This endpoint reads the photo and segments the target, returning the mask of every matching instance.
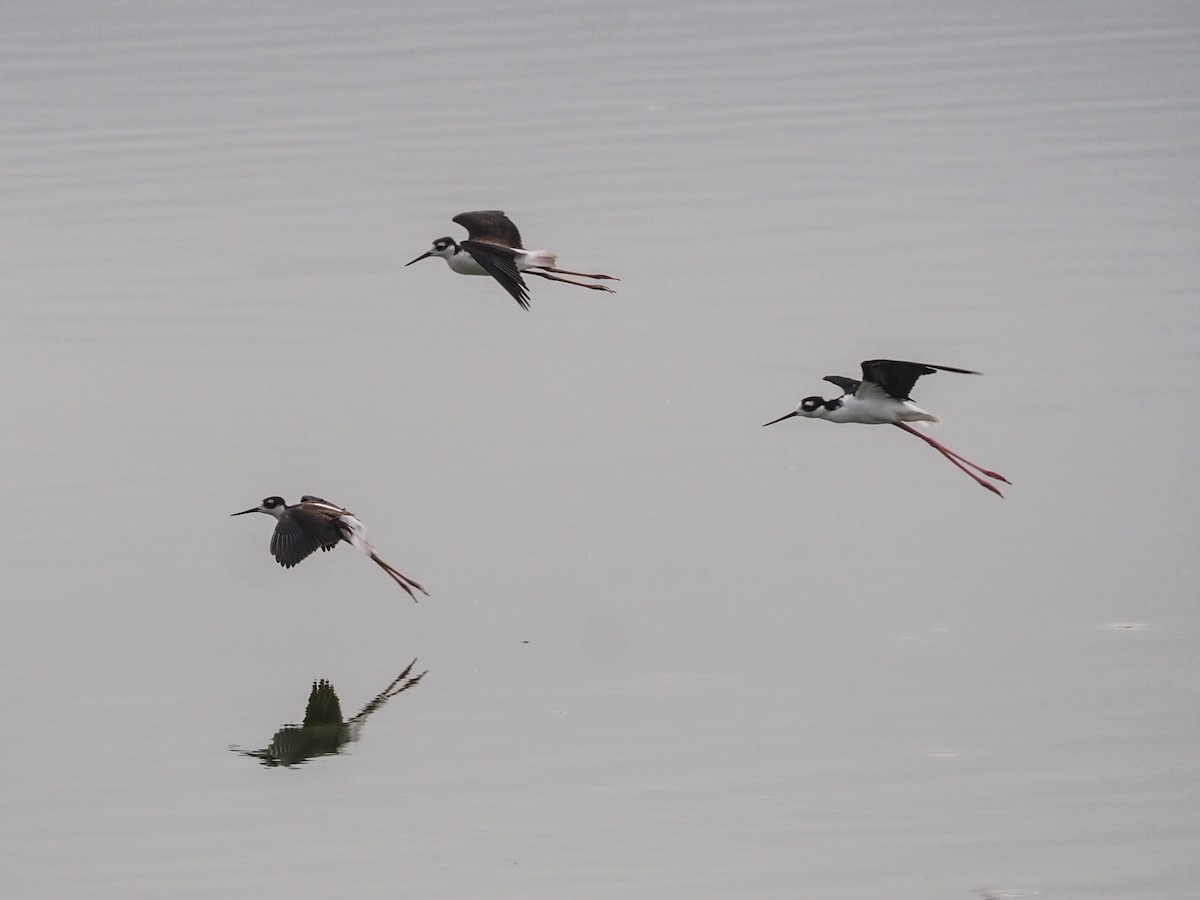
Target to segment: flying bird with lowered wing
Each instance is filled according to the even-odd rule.
[[[236,516],[258,512],[271,515],[277,520],[270,544],[270,551],[282,567],[292,568],[317,550],[328,551],[344,541],[358,548],[380,567],[416,601],[414,588],[424,594],[429,594],[418,582],[404,575],[379,557],[369,539],[365,527],[355,516],[346,509],[314,496],[304,494],[298,504],[288,505],[281,496],[266,497],[259,506],[232,514]]]
[[[609,286],[571,280],[560,275],[569,275],[596,280],[619,280],[614,276],[603,274],[589,274],[556,268],[557,256],[552,251],[523,249],[519,231],[513,222],[499,209],[459,213],[451,220],[467,229],[468,239],[458,242],[448,236],[435,239],[430,250],[405,265],[411,265],[426,258],[439,257],[445,259],[451,270],[459,274],[492,276],[524,309],[529,309],[529,294],[522,273],[596,290],[614,292]]]

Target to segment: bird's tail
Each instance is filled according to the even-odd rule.
[[[902,421],[915,423],[923,427],[941,423],[942,419],[938,416],[923,409],[908,401],[908,405],[903,414]]]
[[[535,267],[555,267],[557,264],[557,256],[553,251],[545,250],[536,250],[534,251],[527,251],[529,255],[526,260],[526,268]]]
[[[413,588],[428,596],[427,592],[420,583],[404,575],[381,558],[372,550],[368,555],[379,566],[410,595],[414,602],[418,602]]]

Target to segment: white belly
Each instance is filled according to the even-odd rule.
[[[489,274],[474,258],[471,254],[465,251],[462,251],[446,258],[447,263],[452,270],[457,273],[467,275],[487,275]]]
[[[844,398],[843,406],[827,417],[833,421],[848,423],[873,424],[893,424],[899,422],[939,422],[938,417],[922,409],[911,401],[899,401],[889,398],[882,400],[874,396],[866,399],[861,399],[852,396]]]

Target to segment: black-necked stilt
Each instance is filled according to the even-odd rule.
[[[307,704],[302,725],[282,725],[276,733],[268,746],[260,750],[242,752],[235,747],[230,748],[244,755],[257,758],[266,766],[294,766],[316,757],[338,753],[345,744],[358,740],[367,718],[393,697],[418,684],[427,672],[409,678],[414,661],[356,715],[344,721],[339,699],[333,685],[325,679],[313,683]]]
[[[265,498],[260,506],[232,514],[234,516],[257,512],[273,515],[277,521],[270,543],[270,551],[282,567],[289,568],[295,566],[318,549],[325,551],[331,550],[342,540],[359,549],[382,568],[416,601],[413,587],[427,595],[427,591],[417,582],[402,574],[378,556],[362,523],[346,509],[314,496],[304,495],[298,504],[289,506],[283,498],[276,496]]]
[[[522,277],[521,272],[590,289],[614,292],[608,286],[579,282],[557,276],[568,275],[599,280],[620,280],[611,275],[582,273],[556,268],[556,254],[549,250],[524,250],[518,228],[501,210],[468,211],[455,216],[451,220],[467,229],[469,238],[460,243],[447,236],[434,240],[431,249],[405,265],[431,257],[443,257],[454,272],[469,275],[489,275],[496,279],[522,308],[529,309],[529,298],[527,286]]]
[[[981,467],[911,427],[905,422],[940,422],[939,418],[914,404],[908,396],[920,376],[942,371],[964,374],[981,374],[970,370],[912,362],[888,360],[869,360],[862,362],[862,380],[836,375],[825,376],[825,380],[844,390],[843,396],[828,400],[816,395],[803,399],[795,411],[765,424],[770,425],[795,416],[823,419],[834,423],[891,424],[912,434],[929,444],[983,487],[1003,497],[996,486],[978,477],[967,466],[973,468],[988,478],[1011,484],[1004,476]]]

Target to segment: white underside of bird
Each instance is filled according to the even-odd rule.
[[[838,399],[839,405],[832,409],[821,407],[806,415],[837,423],[882,424],[894,424],[900,422],[937,423],[941,421],[939,417],[923,409],[910,400],[900,400],[889,395],[875,384],[861,383],[855,393],[844,395]]]
[[[354,516],[344,512],[337,520],[339,528],[343,535],[344,539],[369,557],[375,558],[376,551],[368,537],[365,526]]]
[[[822,379],[842,388],[842,395],[828,400],[818,395],[805,397],[794,411],[764,424],[773,425],[794,417],[821,419],[835,423],[850,423],[894,426],[912,434],[938,451],[950,462],[986,489],[1002,497],[1000,490],[980,476],[1009,484],[1008,479],[998,473],[982,467],[913,428],[907,423],[926,424],[939,422],[940,418],[918,406],[909,399],[909,392],[920,377],[942,371],[971,375],[980,374],[972,370],[899,360],[878,359],[861,362],[862,380],[836,375],[829,375]]]
[[[523,250],[513,249],[513,261],[519,272],[534,268],[555,266],[557,261],[556,254],[545,250]],[[458,274],[471,275],[492,275],[482,267],[470,252],[460,248],[457,252],[443,256],[452,270]]]
[[[924,424],[932,424],[942,421],[939,417],[921,408],[911,401],[899,401],[889,398],[884,402],[874,398],[861,399],[854,395],[848,395],[841,398],[842,404],[838,408],[820,413],[812,417],[840,423],[879,424],[893,424],[899,422],[914,422]]]

